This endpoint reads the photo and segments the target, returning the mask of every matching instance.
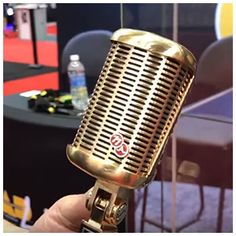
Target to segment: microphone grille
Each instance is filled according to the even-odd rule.
[[[176,58],[160,53],[156,53],[136,46],[113,40],[112,45],[100,75],[88,107],[74,141],[72,145],[77,148],[81,148],[97,158],[104,160],[109,160],[116,163],[125,170],[134,174],[145,176],[149,174],[156,162],[157,157],[159,156],[170,133],[191,83],[194,76],[194,72],[192,66],[182,62]],[[124,142],[130,147],[129,154],[124,158],[117,156],[112,147],[110,141],[111,136],[116,133],[121,134],[124,138]]]

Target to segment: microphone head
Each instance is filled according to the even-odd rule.
[[[98,179],[130,189],[141,187],[148,183],[154,174],[163,150],[175,123],[187,94],[193,81],[196,69],[196,61],[192,53],[180,44],[152,33],[138,30],[126,29],[120,29],[114,33],[111,39],[112,45],[107,57],[82,121],[72,145],[67,146],[67,156],[72,163],[84,171]]]

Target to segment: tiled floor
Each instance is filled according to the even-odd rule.
[[[177,183],[177,196],[176,200],[177,204],[176,222],[177,228],[183,224],[187,222],[196,217],[199,207],[200,200],[199,197],[199,189],[197,185],[187,184]],[[216,232],[218,212],[219,196],[220,189],[214,187],[204,186],[204,194],[205,206],[202,214],[200,220],[184,229],[180,232]],[[151,183],[149,188],[147,208],[147,217],[155,221],[160,223],[160,208],[160,182],[154,181],[156,182]],[[225,189],[225,196],[222,227],[222,232],[232,232],[233,228],[232,223],[232,199],[233,191],[230,189]],[[165,225],[171,228],[171,208],[172,204],[171,201],[172,195],[171,191],[172,191],[171,183],[165,181],[163,185],[164,213],[164,225]],[[136,190],[136,199],[140,198],[140,200],[136,209],[135,216],[136,232],[140,232],[140,226],[142,203],[142,196],[143,190]],[[144,232],[161,232],[161,229],[154,226],[148,223],[145,223],[144,228]]]

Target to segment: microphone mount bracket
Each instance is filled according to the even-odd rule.
[[[129,190],[120,187],[100,180],[97,180],[94,187],[88,192],[87,197],[86,207],[91,211],[90,217],[88,221],[83,220],[81,225],[80,232],[117,232],[117,225],[122,222],[126,215],[128,207],[128,195]]]

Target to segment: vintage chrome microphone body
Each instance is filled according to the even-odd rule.
[[[196,62],[194,56],[184,47],[172,41],[149,32],[129,29],[120,29],[114,33],[111,39],[112,43],[111,47],[86,111],[73,143],[67,146],[67,156],[72,163],[98,180],[88,197],[87,208],[92,211],[89,221],[83,221],[81,232],[115,232],[118,225],[126,215],[128,194],[129,190],[145,186],[155,175],[157,165],[160,161],[164,147],[167,142],[193,80],[196,68]]]

